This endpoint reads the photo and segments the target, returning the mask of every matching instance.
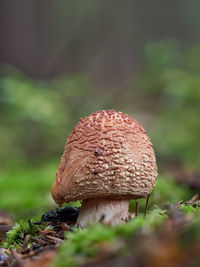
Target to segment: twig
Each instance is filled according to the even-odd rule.
[[[138,201],[136,199],[135,206],[135,216],[138,216]]]
[[[56,242],[57,243],[62,243],[65,241],[61,239],[50,235],[46,235],[46,239],[47,238],[51,240]]]
[[[147,197],[146,202],[144,214],[144,216],[146,216],[148,205],[150,196],[151,196],[150,192]]]
[[[199,196],[199,194],[196,194],[188,201],[193,202],[195,201],[198,200]]]

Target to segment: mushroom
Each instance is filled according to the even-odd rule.
[[[56,175],[52,188],[52,196],[56,203],[60,204],[72,201],[82,200],[82,206],[77,221],[77,225],[84,227],[91,223],[95,223],[102,220],[112,225],[128,220],[129,200],[143,198],[149,195],[155,185],[157,174],[157,168],[155,154],[150,140],[145,131],[139,123],[129,116],[121,112],[117,112],[113,110],[101,110],[83,119],[81,119],[67,139],[65,147]]]

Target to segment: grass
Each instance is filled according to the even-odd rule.
[[[5,210],[11,213],[14,217],[19,218],[22,216],[24,217],[33,216],[53,206],[53,201],[51,197],[51,188],[55,175],[57,168],[58,164],[55,160],[47,163],[39,164],[35,165],[15,166],[11,168],[1,172],[0,177],[0,210]]]

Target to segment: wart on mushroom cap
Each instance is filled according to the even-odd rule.
[[[155,185],[157,174],[157,168],[155,154],[150,139],[146,134],[145,130],[131,117],[121,112],[117,112],[113,110],[101,110],[83,119],[77,124],[70,135],[67,139],[64,151],[58,169],[52,189],[52,195],[55,201],[59,204],[72,201],[83,200],[83,204],[77,222],[82,228],[89,223],[93,223],[99,221],[104,215],[104,220],[112,224],[115,224],[126,220],[128,216],[129,199],[136,199],[146,197],[152,190]]]

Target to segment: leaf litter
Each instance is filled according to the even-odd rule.
[[[75,208],[60,208],[54,211],[50,210],[41,217],[41,221],[35,223],[30,220],[26,221],[21,221],[13,226],[11,230],[7,231],[6,238],[2,238],[0,245],[0,266],[7,266],[32,267],[42,266],[46,267],[51,266],[61,267],[68,266],[142,266],[191,266],[199,263],[200,257],[200,220],[198,195],[195,195],[193,198],[185,202],[181,201],[174,205],[169,205],[162,209],[155,207],[145,215],[140,213],[136,217],[132,214],[130,221],[125,224],[118,225],[111,227],[102,223],[90,226],[84,229],[78,229],[75,224],[79,209]]]

